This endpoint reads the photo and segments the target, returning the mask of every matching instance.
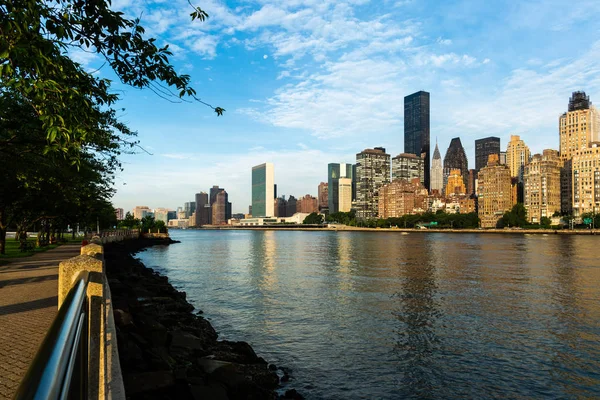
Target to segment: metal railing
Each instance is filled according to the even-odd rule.
[[[89,280],[89,272],[81,271],[76,278],[47,334],[18,389],[15,395],[14,399],[86,399],[88,395],[87,389],[89,354],[88,347],[88,302],[86,293]]]

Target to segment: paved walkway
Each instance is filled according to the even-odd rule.
[[[0,265],[0,399],[11,399],[43,339],[57,312],[58,290],[58,264],[63,260],[79,255],[80,251],[80,244],[64,245],[54,249],[28,257],[11,259],[9,264]]]

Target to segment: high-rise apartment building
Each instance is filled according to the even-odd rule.
[[[154,217],[156,221],[163,221],[166,225],[168,222],[168,214],[169,210],[165,208],[158,208],[154,209]]]
[[[424,160],[422,157],[409,153],[401,153],[392,159],[391,167],[392,169],[392,181],[399,179],[403,179],[409,181],[411,181],[416,178],[422,183],[424,183]]]
[[[218,193],[215,194],[213,204],[212,202],[211,209],[212,213],[211,222],[212,225],[222,225],[227,224],[228,218],[227,219],[228,199],[228,195],[226,191],[221,188]]]
[[[443,167],[441,157],[438,146],[437,141],[433,155],[430,178],[430,188],[431,192],[436,191],[441,194],[443,189]]]
[[[524,169],[524,206],[527,211],[527,217],[530,222],[535,223],[540,223],[542,217],[550,218],[556,211],[560,212],[561,206],[561,171],[562,163],[560,159],[558,151],[547,149],[541,154],[536,154],[532,157],[531,161]]]
[[[414,154],[424,159],[424,185],[429,191],[430,187],[430,93],[424,91],[420,91],[404,97],[404,152]]]
[[[452,169],[449,174],[447,180],[445,191],[445,196],[448,197],[456,195],[464,195],[466,192],[466,188],[464,180],[460,169]]]
[[[591,142],[587,148],[574,152],[572,160],[572,208],[574,217],[580,217],[586,213],[591,213],[596,214],[600,212],[600,142]]]
[[[510,170],[507,166],[499,164],[498,155],[492,153],[489,157],[488,165],[479,171],[478,176],[478,186],[477,190],[478,198],[478,213],[481,223],[481,228],[494,228],[499,220],[505,212],[510,210],[514,204],[514,197],[511,182]]]
[[[314,212],[318,212],[318,199],[314,197],[309,194],[307,194],[301,198],[297,201],[297,205],[296,212],[305,213],[309,214]]]
[[[474,169],[469,169],[467,183],[467,195],[471,196],[475,194],[476,193],[476,189],[477,171]]]
[[[385,152],[385,148],[379,147],[372,149],[366,149],[356,155],[356,216],[360,219],[365,219],[376,218],[378,214],[378,203],[379,189],[384,185],[390,182],[390,155]]]
[[[475,140],[475,169],[477,172],[482,168],[486,166],[489,158],[489,155],[494,154],[500,155],[501,151],[501,147],[500,138],[496,137],[489,137]]]
[[[560,147],[560,155],[561,159],[566,160],[572,159],[574,152],[588,148],[589,143],[600,141],[600,116],[597,109],[593,106],[589,98],[583,91],[579,92],[573,92],[568,105],[568,111],[560,116],[559,121]]]
[[[274,167],[272,163],[266,163],[252,167],[252,213],[253,217],[271,217],[275,215],[274,210],[275,189],[274,182]]]
[[[326,209],[328,209],[328,183],[324,182],[321,182],[318,186],[318,205],[319,211]]]
[[[529,163],[530,155],[530,150],[523,140],[517,135],[511,135],[511,138],[507,146],[506,157],[506,165],[510,168],[511,177],[517,177],[519,182],[523,182],[523,174],[525,166]]]
[[[195,214],[195,222],[194,226],[199,227],[210,224],[210,214],[211,212],[209,200],[209,195],[205,192],[200,192],[195,195],[195,201],[196,207],[195,211],[193,215]]]
[[[192,216],[196,209],[196,205],[195,201],[191,202],[188,202],[184,203],[184,210],[186,217],[184,218],[188,218]]]
[[[149,207],[147,206],[136,206],[133,211],[134,218],[138,219],[142,219],[145,216],[152,213]]]
[[[446,187],[448,177],[452,169],[459,169],[465,185],[467,185],[468,169],[468,160],[460,139],[458,137],[452,139],[444,158],[443,168],[444,188]]]
[[[286,215],[284,216],[288,217],[293,216],[297,211],[297,206],[298,200],[293,196],[289,196],[286,206]]]
[[[328,208],[330,214],[337,212],[349,212],[354,198],[353,193],[353,184],[355,180],[354,171],[354,167],[352,164],[340,163],[330,163],[328,166],[328,182],[327,186],[328,196]],[[340,204],[341,196],[344,196],[344,199],[347,200],[347,187],[349,181],[350,183],[350,202],[345,201],[341,206]],[[344,179],[343,184],[344,193],[340,193],[341,184],[339,179]]]
[[[117,220],[119,221],[123,220],[125,215],[124,214],[124,209],[122,208],[115,208],[115,215]]]
[[[411,181],[400,179],[394,181],[381,187],[380,190],[378,206],[378,218],[389,218],[400,217],[407,214],[412,214],[425,212],[428,207],[428,192],[421,183],[419,179],[416,178]]]

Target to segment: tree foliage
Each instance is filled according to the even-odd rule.
[[[517,203],[512,207],[511,211],[505,213],[498,223],[498,227],[523,227],[528,224],[527,217],[527,211],[522,203]]]
[[[303,224],[322,224],[324,221],[324,216],[321,214],[314,212],[310,214],[304,219]]]

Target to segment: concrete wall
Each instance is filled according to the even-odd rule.
[[[58,305],[59,309],[81,271],[89,271],[89,278],[87,290],[88,322],[88,341],[89,353],[88,376],[88,399],[125,399],[125,394],[119,360],[116,333],[110,291],[106,277],[103,244],[112,242],[139,238],[139,231],[118,231],[112,234],[103,233],[91,238],[92,243],[81,247],[81,255],[59,263]]]

